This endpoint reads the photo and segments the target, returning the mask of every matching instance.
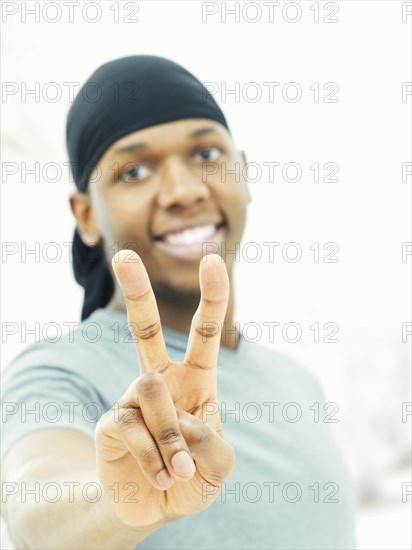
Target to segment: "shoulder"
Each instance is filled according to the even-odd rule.
[[[63,385],[73,387],[95,389],[111,397],[112,391],[121,394],[133,375],[133,361],[128,360],[135,354],[133,342],[128,345],[123,343],[123,324],[117,331],[111,319],[102,318],[97,312],[87,319],[76,323],[65,323],[65,330],[58,333],[56,337],[45,335],[36,342],[29,344],[14,357],[5,367],[3,371],[3,386],[5,392],[24,387],[28,389],[31,384],[37,388],[43,385],[48,388]]]
[[[74,328],[72,327],[52,338],[47,336],[40,339],[25,346],[7,365],[4,370],[3,375],[6,379],[17,371],[22,371],[28,368],[51,366],[75,370],[78,363],[73,359],[77,356],[87,357],[93,355],[95,347],[85,340],[80,326]]]
[[[118,343],[122,343],[124,339],[123,334],[124,330],[122,325],[114,323],[115,319],[110,320],[107,316],[102,315],[101,310],[98,310],[85,320],[76,322],[55,323],[55,330],[44,331],[39,339],[23,348],[4,369],[4,374],[7,376],[11,370],[22,369],[29,367],[48,364],[76,370],[83,363],[89,361],[93,362],[98,361],[102,352],[111,353],[117,353],[119,349]],[[77,357],[81,361],[76,361]]]

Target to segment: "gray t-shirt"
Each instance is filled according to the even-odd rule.
[[[310,373],[286,357],[262,345],[241,338],[237,350],[220,347],[218,365],[218,400],[225,437],[236,450],[236,463],[215,502],[203,512],[182,518],[158,530],[135,547],[139,549],[317,549],[354,549],[354,493],[340,454],[331,437],[326,420],[338,420],[338,414],[331,405],[324,409],[325,398],[319,385]],[[98,309],[77,327],[66,331],[57,342],[43,340],[26,347],[5,370],[2,384],[3,432],[2,456],[16,440],[32,431],[49,427],[67,427],[80,430],[93,438],[95,425],[100,415],[114,405],[140,372],[134,343],[127,325],[127,313]],[[182,360],[186,349],[188,335],[163,326],[163,334],[171,360]]]

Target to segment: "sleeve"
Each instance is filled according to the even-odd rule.
[[[61,367],[53,366],[32,365],[18,368],[18,364],[11,364],[3,378],[1,397],[2,419],[2,433],[1,460],[12,445],[20,438],[39,429],[50,428],[69,428],[76,429],[93,438],[96,423],[105,410],[104,405],[98,391],[84,378],[80,374]]]

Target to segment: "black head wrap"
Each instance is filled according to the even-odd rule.
[[[70,164],[75,183],[79,191],[86,192],[90,175],[98,161],[108,147],[121,137],[143,128],[181,119],[194,118],[205,118],[219,122],[229,130],[225,117],[212,96],[199,80],[181,66],[165,58],[146,55],[135,55],[114,60],[103,65],[94,72],[79,91],[68,113],[66,138]],[[86,319],[95,309],[106,306],[112,296],[114,289],[113,279],[105,260],[101,244],[91,247],[84,244],[76,229],[74,235],[72,248],[73,254],[73,268],[76,281],[84,288],[85,292],[81,318]]]

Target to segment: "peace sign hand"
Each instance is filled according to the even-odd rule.
[[[96,428],[97,470],[102,486],[112,502],[118,517],[126,524],[138,527],[147,527],[164,524],[186,515],[197,513],[206,508],[216,499],[220,486],[232,470],[235,459],[234,449],[224,438],[217,403],[217,363],[222,325],[225,317],[229,293],[229,282],[225,266],[219,255],[209,255],[200,262],[200,279],[201,301],[192,321],[185,358],[182,362],[171,361],[168,355],[161,328],[159,312],[147,272],[139,256],[131,250],[122,250],[113,257],[112,265],[125,299],[129,326],[134,336],[141,372],[118,401],[118,407],[113,407],[100,418]]]

